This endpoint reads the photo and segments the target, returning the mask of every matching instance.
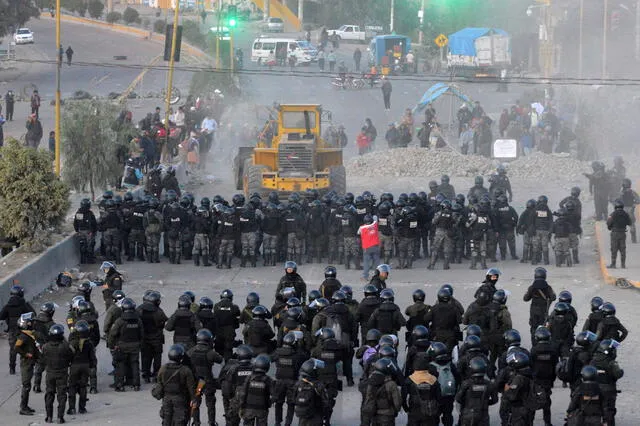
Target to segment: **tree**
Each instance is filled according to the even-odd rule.
[[[127,24],[131,24],[138,21],[140,19],[138,11],[136,9],[129,7],[127,7],[124,11],[122,15],[122,17],[123,21]]]
[[[0,1],[0,38],[10,33],[12,29],[16,29],[24,25],[31,17],[39,17],[40,13],[35,3],[29,1],[17,0],[10,0],[6,1]]]
[[[70,205],[69,198],[69,188],[52,172],[52,160],[49,152],[22,147],[16,139],[8,139],[0,150],[0,228],[9,236],[18,239],[21,244],[33,249],[40,248],[48,233],[65,219],[66,213]]]
[[[126,143],[126,139],[120,138],[118,132],[120,128],[116,125],[120,109],[112,103],[100,100],[86,100],[71,103],[65,106],[62,122],[62,140],[64,161],[63,178],[73,189],[80,190],[88,184],[92,199],[95,199],[95,191],[99,188],[105,188],[118,180],[124,168],[119,155],[123,147],[121,142]]]
[[[103,3],[101,1],[97,0],[93,0],[88,4],[88,8],[89,16],[94,19],[99,19],[102,15],[105,7]]]
[[[114,11],[107,14],[106,18],[105,18],[108,23],[116,23],[122,19],[122,14],[119,12]]]

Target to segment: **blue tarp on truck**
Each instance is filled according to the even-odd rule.
[[[466,28],[448,36],[448,47],[451,54],[469,56],[476,56],[475,40],[490,33],[508,36],[507,32],[501,29],[493,28]]]

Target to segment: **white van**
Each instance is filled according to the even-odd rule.
[[[281,51],[283,47],[287,49],[287,58],[293,54],[297,60],[297,64],[308,64],[317,60],[318,51],[313,45],[305,40],[300,40],[281,38],[259,37],[253,42],[251,56],[251,61],[260,63],[268,58],[272,51],[275,56]]]

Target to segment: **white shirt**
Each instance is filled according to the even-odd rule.
[[[174,121],[177,127],[178,126],[184,126],[185,124],[185,114],[182,112],[178,110],[174,115]]]
[[[202,121],[201,128],[206,130],[210,133],[214,133],[217,129],[218,124],[217,123],[214,118],[206,118]]]

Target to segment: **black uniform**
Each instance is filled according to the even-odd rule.
[[[617,317],[613,316],[606,316],[598,325],[596,330],[597,340],[602,341],[600,340],[611,339],[621,342],[625,340],[628,334],[627,330],[621,323]]]
[[[292,287],[295,289],[296,297],[298,297],[302,303],[306,303],[307,288],[306,284],[302,278],[297,272],[290,273],[292,274],[287,273],[281,278],[277,287],[276,291],[276,295],[283,289],[288,287]]]
[[[81,263],[92,263],[94,260],[95,236],[97,232],[98,228],[97,222],[94,214],[90,208],[82,207],[75,213],[73,226],[76,233],[76,237],[80,247]]]
[[[550,316],[547,323],[547,327],[551,332],[551,340],[558,349],[559,355],[564,358],[568,357],[571,348],[574,342],[574,335],[571,315],[561,315],[554,311],[554,315]]]
[[[632,225],[631,219],[628,213],[622,209],[616,208],[607,219],[607,226],[610,231],[611,241],[611,263],[609,267],[615,268],[618,250],[620,253],[621,268],[626,268],[626,233],[627,227]]]
[[[406,326],[407,323],[398,306],[392,302],[383,302],[378,309],[377,309],[372,313],[367,325],[368,329],[377,329],[384,334],[391,334],[398,335],[398,333],[402,327]]]
[[[20,356],[20,367],[22,387],[20,409],[26,411],[30,411],[28,405],[29,399],[29,395],[31,388],[31,380],[34,372],[35,364],[39,362],[41,354],[39,349],[38,349],[34,331],[30,330],[21,330],[17,332],[14,346],[15,350]]]
[[[285,424],[289,425],[292,423],[294,412],[296,385],[300,368],[302,364],[307,358],[307,354],[299,349],[289,346],[284,346],[276,349],[272,357],[273,361],[276,366],[276,371],[275,376],[276,380],[273,394],[275,407],[275,419],[278,424],[282,423],[283,419],[283,406],[286,401],[287,405],[287,411]]]
[[[333,293],[341,288],[342,286],[341,282],[337,278],[329,277],[324,280],[321,284],[319,290],[322,296],[328,300],[331,300]]]
[[[548,315],[549,307],[552,302],[556,300],[556,295],[550,285],[544,279],[536,279],[528,289],[523,298],[525,302],[531,301],[529,322],[532,341],[534,340],[533,336],[538,326],[543,325]]]
[[[431,306],[421,301],[416,301],[414,304],[406,308],[405,314],[408,318],[406,325],[407,332],[405,336],[407,344],[409,344],[411,339],[410,340],[411,333],[417,325],[422,325],[426,326],[425,317],[426,313],[431,309]]]
[[[197,331],[201,329],[202,326],[196,314],[187,308],[178,308],[165,324],[165,330],[174,332],[173,341],[174,344],[182,344],[187,351],[196,343],[195,338]]]
[[[87,387],[89,383],[90,372],[97,368],[97,362],[95,348],[90,339],[86,338],[70,338],[70,345],[73,351],[73,355],[69,372],[69,409],[75,410],[76,394],[79,396],[78,405],[78,413],[86,412],[87,392]]]
[[[516,250],[515,229],[518,222],[518,215],[515,209],[507,204],[498,200],[494,210],[494,216],[496,219],[495,229],[499,232],[498,241],[502,261],[506,259],[507,245],[512,259],[517,259]]]
[[[295,413],[299,420],[298,426],[322,426],[324,423],[324,419],[328,416],[331,411],[332,405],[327,390],[324,385],[320,380],[308,378],[301,378],[294,384],[292,398],[295,404]]]
[[[339,328],[339,333],[336,332],[336,337],[343,347],[345,351],[345,357],[343,363],[343,372],[348,381],[350,387],[353,385],[353,369],[352,364],[354,351],[353,350],[358,339],[357,334],[358,327],[354,317],[345,303],[336,303],[323,310],[324,316],[321,318],[326,318],[326,321],[321,321],[318,328],[327,327],[331,328],[335,331]],[[315,328],[313,332],[318,331]]]
[[[108,339],[110,347],[114,349],[113,354],[116,365],[115,379],[116,391],[120,391],[124,390],[126,372],[131,372],[131,384],[138,390],[140,386],[139,359],[141,346],[144,336],[144,328],[142,322],[136,311],[130,312],[123,312],[110,329]]]
[[[158,372],[161,366],[164,340],[164,328],[168,318],[162,309],[151,302],[145,302],[136,309],[142,321],[144,332],[144,338],[141,344],[141,362],[142,376],[147,382],[152,378],[156,378]]]
[[[239,327],[239,321],[240,311],[238,306],[234,304],[231,300],[223,299],[214,306],[214,315],[217,327],[216,333],[215,350],[227,360],[231,357],[236,331]]]
[[[533,378],[535,382],[545,389],[547,400],[543,410],[543,418],[546,425],[551,424],[551,397],[553,385],[556,378],[556,367],[559,357],[557,346],[552,343],[543,341],[535,344],[531,350],[531,362],[533,373]]]
[[[227,425],[234,426],[238,426],[240,421],[239,416],[239,407],[234,403],[233,398],[236,394],[237,390],[243,386],[247,378],[251,375],[252,371],[251,360],[244,360],[238,361],[231,360],[226,362],[220,373],[219,377],[221,382],[221,388],[225,413],[225,417]]]
[[[243,333],[245,344],[251,346],[254,354],[270,353],[275,346],[275,342],[273,340],[276,335],[266,319],[258,318],[252,318],[245,326]]]
[[[107,274],[105,278],[102,292],[105,305],[105,311],[108,311],[113,303],[113,292],[116,290],[122,290],[122,286],[123,282],[122,275],[113,268],[111,268]],[[105,330],[106,333],[109,330]]]
[[[361,342],[365,341],[366,334],[370,328],[368,324],[371,316],[381,305],[381,299],[376,295],[372,295],[370,296],[366,296],[361,302],[358,307],[357,313],[355,318],[357,323],[360,325],[361,335]]]
[[[331,403],[331,409],[325,419],[330,422],[333,407],[339,391],[342,391],[342,381],[338,378],[337,371],[337,363],[345,360],[347,356],[345,348],[335,339],[328,339],[316,346],[312,351],[311,357],[324,361],[325,367],[319,370],[319,379],[326,387]]]
[[[15,296],[11,296],[6,304],[0,313],[0,319],[6,322],[8,326],[8,336],[10,348],[10,355],[9,364],[11,373],[15,375],[16,355],[17,357],[16,346],[17,337],[20,330],[17,325],[18,320],[22,314],[31,312],[36,313],[29,303],[25,301],[24,297]]]
[[[617,412],[616,408],[617,390],[617,380],[624,376],[624,371],[620,367],[617,362],[608,355],[598,351],[594,355],[591,361],[591,365],[595,366],[598,371],[597,379],[603,399],[603,407],[604,411],[603,415],[605,423],[609,426],[615,426],[615,416]]]
[[[414,372],[408,376],[403,385],[401,395],[404,409],[408,414],[408,426],[437,426],[439,423],[438,415],[439,411],[439,404],[438,402],[441,397],[440,387],[436,376],[437,372],[432,366],[427,370],[419,370]]]
[[[532,413],[527,404],[528,399],[531,386],[531,370],[527,367],[514,371],[511,376],[506,382],[502,396],[503,400],[507,400],[511,411],[509,424],[515,426],[527,426],[531,424]]]
[[[460,332],[459,325],[462,320],[460,313],[452,303],[438,303],[429,310],[425,316],[425,321],[430,331],[432,340],[441,342],[447,345],[450,352],[454,347],[460,339]]]
[[[53,419],[53,407],[54,399],[57,393],[58,406],[57,409],[58,419],[63,419],[65,412],[65,407],[67,400],[67,393],[69,366],[70,366],[74,356],[72,349],[66,341],[64,339],[47,342],[42,349],[42,361],[45,366],[46,376],[45,406],[47,418]]]
[[[121,235],[122,219],[119,212],[115,208],[107,210],[105,215],[98,222],[98,228],[102,233],[103,240],[105,248],[105,255],[107,259],[115,259],[117,264],[121,264],[121,255],[120,251],[121,241]]]
[[[272,403],[272,392],[274,384],[273,380],[263,372],[254,372],[249,376],[240,389],[238,396],[240,400],[239,406],[244,426],[267,426],[269,409]]]
[[[144,223],[144,217],[147,210],[146,204],[139,203],[131,209],[131,216],[128,222],[129,222],[130,230],[128,240],[128,251],[129,256],[127,260],[132,260],[137,256],[138,260],[144,261],[144,254],[146,250],[146,239]]]
[[[549,265],[549,253],[550,235],[553,225],[553,216],[551,211],[546,204],[538,202],[534,213],[533,224],[535,231],[535,235],[533,236],[532,247],[533,252],[532,257],[531,264],[538,264],[542,259],[545,265]]]
[[[216,426],[216,411],[215,407],[216,403],[215,392],[218,387],[218,383],[212,373],[213,364],[221,364],[223,360],[222,356],[215,351],[210,345],[199,343],[187,351],[187,355],[190,359],[191,367],[195,376],[205,380],[205,386],[203,392],[207,407],[208,421],[210,426]],[[193,416],[194,420],[194,424],[200,424],[200,410],[198,406]]]
[[[172,263],[179,263],[182,255],[182,235],[188,224],[188,220],[186,211],[182,209],[178,203],[175,202],[165,208],[164,215],[164,221],[165,237],[168,241],[168,251],[171,264]]]
[[[460,415],[459,422],[460,426],[488,426],[490,421],[488,407],[497,403],[498,401],[497,391],[493,382],[484,377],[472,377],[463,381],[456,395],[455,399],[460,405]]]
[[[39,312],[34,322],[34,330],[36,339],[41,348],[46,343],[50,327],[55,324],[55,323],[50,315],[44,312]],[[41,391],[42,374],[44,371],[44,364],[40,362],[35,365],[34,372],[34,382],[33,389],[36,393],[40,393]]]
[[[372,424],[378,426],[388,426],[395,425],[395,420],[402,407],[402,396],[392,376],[383,374],[375,370],[369,377],[367,381],[367,386],[361,410],[361,425],[367,425]]]
[[[169,362],[161,367],[158,373],[158,386],[162,387],[164,395],[160,412],[163,426],[185,425],[189,419],[188,411],[190,402],[194,400],[196,385],[194,375],[190,368],[184,365],[173,362]]]
[[[604,401],[605,400],[599,385],[597,382],[590,381],[588,382],[583,382],[571,393],[571,401],[567,410],[568,416],[568,425],[573,426],[577,426],[581,425],[588,426],[600,426],[607,420],[604,417],[605,408]]]

